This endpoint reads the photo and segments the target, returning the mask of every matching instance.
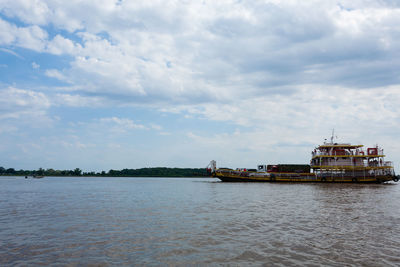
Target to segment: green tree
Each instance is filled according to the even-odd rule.
[[[82,172],[82,170],[78,168],[75,168],[74,172],[72,173],[77,176],[81,176]]]
[[[45,171],[44,170],[43,168],[39,168],[38,172],[37,170],[36,173],[38,175],[43,176]]]
[[[15,172],[16,172],[14,168],[10,168],[6,170],[6,173],[9,174],[15,174]]]

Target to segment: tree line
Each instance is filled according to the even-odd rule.
[[[80,169],[76,168],[73,170],[62,170],[46,169],[40,168],[37,170],[16,170],[13,168],[8,168],[0,167],[0,175],[7,176],[7,175],[12,176],[78,176],[121,177],[205,177],[209,176],[206,169],[198,168],[176,168],[158,167],[154,167],[135,169],[109,170],[108,172],[104,171],[98,172],[84,172]]]

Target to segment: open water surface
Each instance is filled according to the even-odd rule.
[[[67,266],[83,265],[108,266],[126,265],[155,266],[219,265],[246,266],[400,266],[400,184],[375,185],[253,183],[223,183],[211,178],[83,178],[49,177],[42,179],[25,179],[21,177],[0,177],[0,266],[49,265]]]

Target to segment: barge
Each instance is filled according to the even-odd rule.
[[[392,161],[385,161],[385,156],[382,149],[377,145],[364,150],[362,145],[353,145],[349,143],[335,143],[332,136],[330,142],[325,142],[314,149],[311,153],[311,157],[310,164],[305,165],[297,164],[258,165],[256,169],[241,169],[217,168],[214,160],[209,163],[208,170],[212,176],[217,178],[224,182],[313,182],[336,183],[384,183],[390,181],[399,182],[399,176],[395,175]]]

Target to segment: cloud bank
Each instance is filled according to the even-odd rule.
[[[14,85],[4,84],[2,94],[16,99],[27,98],[34,102],[41,98],[40,104],[33,104],[35,112],[52,119],[50,107],[88,108],[137,107],[162,113],[175,114],[221,124],[232,128],[222,133],[214,130],[195,133],[189,128],[186,137],[200,147],[211,149],[218,143],[233,146],[238,143],[255,153],[261,153],[272,146],[271,154],[283,143],[294,146],[315,144],[335,128],[352,141],[371,142],[381,141],[392,150],[399,148],[396,133],[400,131],[399,105],[400,33],[400,4],[394,1],[281,1],[277,0],[244,2],[233,1],[148,1],[141,3],[130,1],[34,1],[12,0],[0,3],[0,51],[19,54],[25,59],[27,50],[40,55],[53,55],[65,64],[50,66],[36,60],[31,64],[43,80],[43,84],[34,88],[9,89]],[[17,101],[6,104],[0,118],[20,117],[28,110]],[[109,122],[120,123],[124,116],[108,115]],[[223,147],[215,153],[223,159]],[[128,124],[137,131],[141,124]],[[49,81],[57,83],[56,87],[49,85]],[[229,162],[239,162],[238,158]]]

